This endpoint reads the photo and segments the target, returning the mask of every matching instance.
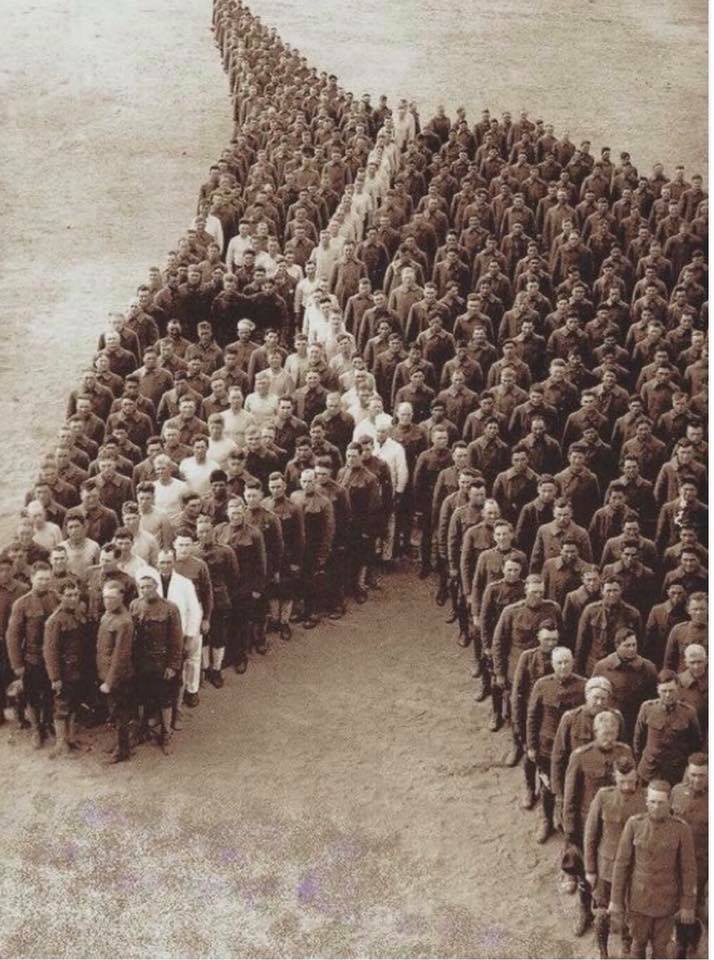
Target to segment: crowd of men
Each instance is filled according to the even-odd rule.
[[[68,397],[67,415],[26,499],[13,539],[0,554],[1,705],[31,731],[37,750],[54,734],[54,757],[73,750],[76,720],[112,723],[117,738],[109,762],[127,761],[138,743],[154,740],[168,753],[184,707],[196,708],[202,683],[222,688],[224,665],[244,673],[252,657],[266,655],[270,633],[289,642],[295,622],[308,630],[379,594],[385,573],[416,558],[463,646],[472,648],[477,701],[489,701],[488,729],[510,728],[509,765],[523,764],[523,809],[539,808],[538,843],[562,830],[564,883],[578,896],[576,935],[593,923],[603,957],[613,922],[635,957],[663,956],[675,925],[678,956],[695,945],[706,898],[707,868],[707,348],[707,198],[699,175],[638,172],[629,155],[572,143],[538,118],[438,113],[422,126],[415,104],[357,99],[320,73],[237,0],[215,0],[214,27],[234,102],[235,134],[200,190],[196,217],[162,269],[152,268],[125,313],[110,313],[90,365]]]

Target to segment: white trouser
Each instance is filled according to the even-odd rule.
[[[189,693],[198,693],[200,683],[201,661],[202,637],[200,633],[196,636],[190,636],[184,637],[183,663],[183,685]]]

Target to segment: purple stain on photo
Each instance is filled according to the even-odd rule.
[[[218,858],[221,863],[228,864],[232,864],[243,861],[243,857],[239,849],[234,847],[221,847],[218,852]]]
[[[80,812],[81,817],[88,826],[98,827],[103,826],[109,823],[113,820],[113,815],[111,811],[98,803],[90,801],[83,805]]]
[[[313,874],[307,874],[301,880],[297,888],[297,894],[298,900],[302,903],[308,903],[316,898],[320,890],[320,885],[317,877]]]

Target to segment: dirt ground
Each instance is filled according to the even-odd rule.
[[[146,746],[129,766],[102,768],[103,735],[88,737],[81,757],[60,765],[30,752],[26,735],[0,730],[0,848],[1,957],[85,957],[371,956],[588,957],[595,948],[591,937],[574,942],[569,932],[575,902],[556,890],[558,841],[539,848],[532,838],[536,817],[518,811],[519,773],[502,767],[508,736],[486,732],[486,707],[473,704],[467,661],[419,581],[405,572],[390,579],[382,602],[275,648],[222,691],[205,690],[170,759]],[[0,359],[0,410],[6,456],[0,504],[0,532],[7,535],[11,517],[61,417],[67,386],[84,365],[107,310],[123,307],[151,264],[160,263],[194,210],[196,188],[231,131],[225,83],[209,31],[209,2],[137,0],[129,6],[74,0],[43,0],[33,6],[4,4],[2,220],[3,260],[0,282],[5,331]],[[576,137],[630,151],[642,169],[659,160],[706,172],[706,8],[703,2],[624,3],[516,2],[405,0],[388,8],[376,0],[310,4],[255,0],[252,7],[319,65],[336,72],[349,89],[417,98],[425,118],[439,99],[452,108],[528,109]]]

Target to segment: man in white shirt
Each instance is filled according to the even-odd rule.
[[[33,499],[25,509],[26,516],[31,520],[33,528],[33,541],[44,548],[49,552],[64,539],[60,527],[56,524],[47,520],[45,509],[39,501]]]
[[[134,541],[134,537],[130,530],[126,527],[119,527],[115,533],[114,541],[120,552],[120,556],[117,562],[119,569],[137,581],[141,574],[149,569],[149,565],[139,556],[133,551]]]
[[[225,436],[234,441],[240,447],[245,447],[245,433],[248,428],[256,425],[256,418],[244,409],[244,398],[241,389],[236,386],[229,388],[228,395],[230,407],[220,413],[223,420]]]
[[[203,497],[210,493],[210,476],[213,471],[221,468],[217,461],[208,458],[208,448],[209,440],[204,436],[198,436],[194,438],[192,446],[193,456],[185,458],[179,464],[180,475],[185,479],[189,489]]]
[[[304,279],[299,280],[295,289],[294,300],[294,309],[296,324],[299,328],[303,318],[303,313],[310,296],[314,293],[318,286],[319,278],[315,262],[310,259],[305,266],[305,275]]]
[[[246,411],[252,415],[257,426],[261,427],[266,421],[273,418],[277,414],[278,397],[270,393],[270,375],[265,371],[260,371],[255,378],[255,391],[246,397],[245,406]]]
[[[207,453],[209,460],[215,461],[222,470],[230,453],[238,449],[236,441],[231,437],[225,436],[224,417],[223,413],[216,412],[210,415],[207,422],[209,431],[208,449]]]
[[[155,567],[158,559],[159,545],[157,538],[151,533],[140,526],[140,517],[138,504],[133,501],[126,501],[122,507],[122,524],[133,535],[132,552],[149,566]]]
[[[156,509],[161,513],[171,522],[177,520],[182,510],[183,505],[182,500],[183,495],[188,489],[188,484],[184,481],[173,476],[171,459],[165,455],[160,455],[155,459],[156,480],[154,484],[154,501]],[[140,490],[136,492],[141,506]]]
[[[70,573],[82,581],[86,580],[89,568],[98,563],[100,550],[98,543],[86,536],[86,522],[81,516],[75,515],[65,521],[65,530],[68,538],[59,544],[65,549],[67,557],[67,567]]]
[[[250,225],[247,221],[240,221],[238,229],[238,234],[232,238],[229,242],[226,254],[226,264],[230,272],[234,272],[242,266],[244,253],[248,250],[254,249],[254,242],[249,233]]]
[[[382,547],[382,559],[389,562],[393,559],[395,532],[395,518],[409,478],[407,462],[404,447],[389,435],[393,425],[392,418],[387,414],[381,413],[375,419],[376,437],[374,455],[386,463],[390,471],[394,496],[393,510],[389,514],[387,530]],[[364,427],[365,420],[361,426]]]

